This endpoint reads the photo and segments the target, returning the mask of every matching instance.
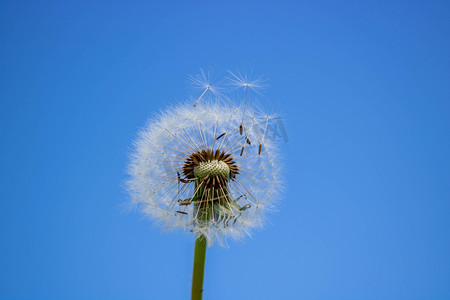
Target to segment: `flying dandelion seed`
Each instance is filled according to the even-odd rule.
[[[247,89],[249,88],[254,91],[254,92],[259,93],[260,90],[266,87],[265,82],[267,81],[266,80],[262,78],[252,79],[250,76],[241,74],[239,71],[235,72],[228,71],[229,75],[228,79],[231,85],[238,87],[242,87]]]
[[[235,87],[242,88],[244,89],[244,95],[242,103],[242,113],[241,111],[242,117],[240,127],[240,134],[243,135],[244,131],[243,123],[246,112],[248,93],[249,89],[255,92],[259,93],[259,90],[266,86],[262,84],[266,81],[260,78],[251,80],[250,77],[246,75],[242,75],[239,71],[234,73],[228,70],[229,75],[228,80],[231,85]]]
[[[219,97],[223,95],[224,90],[220,87],[219,83],[212,82],[210,73],[200,69],[200,73],[195,75],[189,76],[189,82],[193,88],[202,91],[200,95],[196,100],[196,101],[193,105],[194,107],[209,93]]]

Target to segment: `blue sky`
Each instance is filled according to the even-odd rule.
[[[450,299],[450,102],[450,4],[445,1],[228,1],[224,3],[205,1],[74,1],[1,1],[0,6],[0,154],[2,199],[0,205],[0,299],[185,299],[189,297],[194,237],[184,233],[164,233],[138,213],[124,212],[123,205],[129,199],[123,187],[131,142],[148,117],[171,104],[181,102],[193,95],[186,78],[205,67],[221,78],[228,69],[266,77],[268,85],[260,101],[264,109],[281,115],[290,141],[282,144],[285,185],[284,195],[266,227],[242,243],[233,241],[228,249],[215,246],[207,250],[205,299]]]

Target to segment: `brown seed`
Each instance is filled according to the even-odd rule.
[[[216,140],[217,140],[224,136],[226,133],[223,133],[217,137]]]
[[[241,150],[240,155],[241,157],[243,155],[244,149],[246,147],[243,146]]]
[[[241,122],[239,129],[240,129],[240,135],[244,134],[243,133],[243,126]]]
[[[189,183],[189,181],[185,179],[181,178],[179,172],[177,172],[178,181],[182,182],[183,183]]]
[[[260,144],[259,147],[258,151],[258,155],[262,154],[261,153],[262,148],[262,144]]]
[[[181,211],[176,211],[176,213],[185,214],[183,215],[188,215],[188,213]]]

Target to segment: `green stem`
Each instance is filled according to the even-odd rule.
[[[196,238],[195,244],[194,255],[193,274],[192,285],[191,300],[201,300],[203,293],[203,287],[204,271],[205,261],[207,242],[206,238],[201,235]]]

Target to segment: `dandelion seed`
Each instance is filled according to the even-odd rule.
[[[189,76],[189,81],[191,85],[193,88],[201,90],[202,92],[193,105],[195,108],[198,104],[204,97],[208,92],[213,94],[217,96],[221,96],[222,94],[222,90],[219,86],[219,84],[213,84],[211,81],[211,76],[209,72],[206,72],[202,69],[200,69],[200,73],[198,74]]]
[[[244,74],[244,75],[239,72],[234,72],[228,71],[229,75],[228,79],[231,84],[232,85],[238,87],[250,88],[251,89],[255,92],[259,93],[260,90],[265,88],[267,86],[263,83],[267,80],[262,78],[253,79],[252,80],[250,76]]]
[[[216,140],[218,140],[226,134],[227,133],[223,133],[217,137]]]

